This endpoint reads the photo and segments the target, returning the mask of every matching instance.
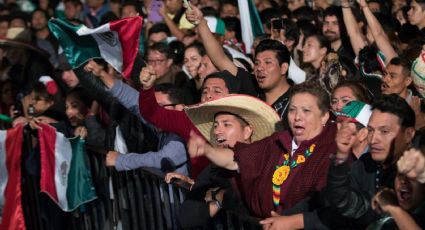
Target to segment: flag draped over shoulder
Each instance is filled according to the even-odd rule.
[[[264,34],[264,30],[257,10],[252,0],[238,0],[239,11],[240,13],[240,18],[242,34],[242,39],[245,45],[247,53],[250,53],[251,48],[255,37]]]
[[[99,27],[91,29],[83,25],[73,25],[60,19],[53,19],[49,20],[48,25],[50,30],[58,40],[71,66],[75,68],[81,65],[91,58],[102,58],[110,64],[126,78],[129,78],[133,67],[134,61],[138,52],[139,42],[143,20],[141,16],[136,16],[110,22]]]
[[[46,124],[40,124],[42,129],[38,130],[40,145],[41,167],[41,172],[40,187],[41,191],[47,193],[59,206],[64,211],[72,211],[82,204],[97,199],[95,189],[92,182],[91,175],[85,160],[85,151],[84,140],[78,138],[67,139],[63,134],[58,132],[52,127]]]
[[[22,230],[26,229],[22,205],[21,176],[21,158],[23,138],[23,126],[19,126],[5,131],[1,130],[0,133],[0,206],[3,206],[2,222],[0,224],[0,230]]]

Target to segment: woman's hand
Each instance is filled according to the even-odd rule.
[[[12,127],[15,127],[19,125],[24,125],[28,124],[29,120],[28,122],[28,119],[22,116],[18,116],[20,117],[15,118],[12,123]]]
[[[262,226],[263,224],[263,229],[268,230],[275,230],[296,229],[301,229],[304,227],[299,224],[303,223],[303,218],[302,214],[300,214],[289,216],[282,216],[277,213],[273,211],[271,213],[271,217],[265,219],[259,222]]]
[[[176,179],[178,179],[185,182],[191,184],[192,186],[195,182],[194,180],[182,174],[174,172],[170,172],[172,173],[167,173],[164,180],[165,180],[166,183],[171,183],[171,180]]]
[[[86,138],[88,133],[87,134],[87,129],[85,127],[81,126],[80,126],[76,128],[74,132],[74,136],[78,136],[82,139],[85,139]]]
[[[153,87],[154,84],[157,77],[156,73],[154,69],[151,65],[147,65],[149,66],[142,68],[141,73],[140,71],[139,79],[141,83],[144,90],[147,90]]]

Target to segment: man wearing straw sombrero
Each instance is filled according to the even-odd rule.
[[[279,116],[274,109],[264,102],[254,97],[235,94],[189,107],[184,110],[193,124],[210,144],[219,148],[233,148],[237,142],[248,144],[262,139],[283,128]],[[246,211],[239,197],[239,192],[234,191],[236,184],[232,179],[235,174],[231,171],[212,165],[203,170],[192,187],[191,191],[182,205],[179,214],[179,222],[183,228],[187,228],[198,227],[203,225],[222,208],[238,211]],[[194,213],[190,211],[195,209],[199,211]]]
[[[23,86],[22,90],[24,94],[29,93],[33,85],[38,82],[39,77],[44,76],[53,76],[53,68],[48,60],[49,54],[33,45],[30,32],[24,28],[13,27],[15,28],[9,28],[7,32],[6,38],[0,39],[0,48],[5,51],[5,57],[10,64],[9,76],[10,76],[15,85]]]

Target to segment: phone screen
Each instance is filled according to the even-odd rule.
[[[154,23],[161,22],[163,19],[159,11],[163,4],[164,3],[160,0],[154,0],[151,2],[150,9],[148,19],[150,21]]]

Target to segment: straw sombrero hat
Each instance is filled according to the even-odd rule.
[[[275,132],[283,129],[283,127],[279,116],[272,107],[255,97],[244,95],[235,94],[222,98],[195,105],[185,108],[185,111],[187,115],[192,122],[207,140],[212,144],[212,134],[214,119],[216,114],[222,112],[226,112],[237,115],[247,122],[252,127],[253,131],[251,139],[253,142],[265,138]]]
[[[28,50],[36,52],[41,55],[48,58],[49,54],[45,51],[37,47],[32,44],[31,33],[30,31],[24,28],[18,27],[13,27],[8,29],[7,33],[5,38],[0,39],[0,46],[24,48]]]
[[[411,74],[413,81],[415,85],[425,85],[425,51],[422,51],[419,57],[416,59],[414,61],[411,68]],[[421,96],[425,96],[425,92],[422,90],[417,90],[423,95]]]

